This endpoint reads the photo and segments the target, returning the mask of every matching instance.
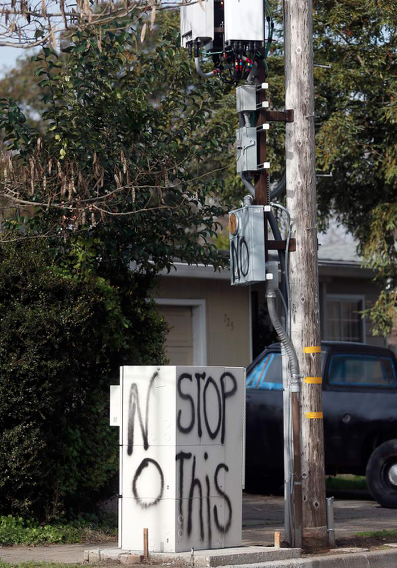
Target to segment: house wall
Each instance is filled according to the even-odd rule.
[[[210,278],[186,278],[167,276],[161,276],[159,285],[154,294],[155,298],[182,300],[190,299],[195,300],[205,300],[205,317],[207,365],[247,366],[251,360],[250,335],[250,299],[248,287],[232,287],[229,280],[217,280]]]
[[[341,296],[356,295],[365,297],[365,309],[370,308],[375,302],[379,294],[379,290],[375,283],[370,279],[347,277],[343,277],[339,275],[336,277],[326,276],[320,279],[320,293],[322,312],[322,323],[326,317],[326,308],[324,302],[326,295],[332,295],[336,294]],[[374,336],[371,323],[368,317],[364,317],[364,335],[366,343],[379,346],[385,346],[385,341],[383,337]]]
[[[327,317],[326,310],[326,299],[327,295],[354,296],[363,296],[365,303],[365,309],[369,308],[376,301],[378,294],[378,289],[376,285],[362,269],[346,270],[347,276],[343,275],[345,268],[339,268],[339,269],[319,266],[319,279],[320,287],[319,291],[320,301],[321,333],[322,340],[328,339],[325,333],[325,327],[324,323]],[[364,329],[364,341],[369,344],[381,346],[385,346],[385,341],[383,337],[377,337],[372,334],[372,325],[367,316],[363,321]],[[252,292],[257,294],[259,313],[266,305],[265,290],[265,285],[262,283],[252,286]],[[258,347],[254,350],[254,357],[263,349],[265,345]],[[264,321],[263,316],[259,325],[270,325],[268,321]],[[358,271],[361,277],[356,277]],[[254,314],[252,319],[255,321]]]

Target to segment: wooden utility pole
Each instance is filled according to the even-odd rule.
[[[321,371],[321,356],[318,278],[315,155],[312,28],[312,0],[284,0],[285,83],[286,87],[286,109],[294,109],[294,123],[286,123],[286,186],[287,208],[292,218],[292,236],[296,238],[296,251],[290,255],[291,323],[291,338],[297,354],[303,379],[301,394],[301,445],[303,524],[303,546],[310,548],[325,548],[328,544],[326,517]]]

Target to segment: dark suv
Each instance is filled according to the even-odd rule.
[[[395,355],[388,349],[358,343],[336,342],[322,342],[323,407],[324,413],[325,464],[327,474],[347,473],[366,475],[368,487],[374,498],[384,507],[397,508],[397,369]],[[246,427],[246,486],[274,488],[283,482],[283,418],[281,357],[280,344],[273,344],[263,351],[247,370],[246,390],[247,398]]]

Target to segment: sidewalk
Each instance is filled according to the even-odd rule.
[[[283,534],[283,509],[284,505],[282,497],[244,494],[243,505],[243,546],[268,546],[273,544],[274,532],[279,531]],[[335,500],[335,523],[337,540],[350,538],[360,531],[388,530],[393,529],[397,526],[397,510],[383,509],[375,502],[368,500]],[[363,550],[352,553],[345,554],[341,558],[338,548],[328,556],[305,556],[305,558],[253,564],[255,568],[262,566],[266,568],[310,568],[316,566],[316,568],[397,568],[397,547],[381,551],[370,552]],[[107,543],[64,545],[53,545],[45,547],[0,547],[0,559],[10,563],[33,562],[84,563],[84,551],[88,550],[93,551],[115,548],[118,543],[106,542]],[[116,566],[114,559],[111,565]],[[313,563],[316,558],[317,564]]]
[[[0,547],[0,560],[10,563],[16,564],[28,562],[52,562],[68,564],[80,564],[84,562],[84,550],[92,550],[100,548],[107,548],[113,546],[117,546],[117,542],[97,543],[93,545],[82,544],[64,545],[57,545],[30,547],[22,546],[4,547]]]

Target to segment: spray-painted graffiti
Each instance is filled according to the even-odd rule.
[[[131,499],[136,505],[128,503],[130,507],[139,507],[141,511],[152,511],[154,516],[167,518],[172,513],[160,514],[163,510],[171,511],[170,501],[175,502],[176,536],[181,549],[219,547],[225,537],[232,529],[235,517],[237,524],[242,522],[235,516],[236,499],[241,499],[241,453],[236,455],[235,448],[242,445],[242,428],[235,423],[242,424],[242,418],[236,414],[242,412],[241,391],[244,383],[236,379],[235,373],[223,368],[196,368],[175,372],[174,382],[164,379],[164,368],[152,370],[150,376],[124,382],[124,390],[128,403],[124,405],[125,435],[125,452],[122,460],[123,480],[123,498]],[[165,537],[165,551],[169,540]],[[236,510],[242,510],[239,502]],[[236,397],[240,400],[236,407]]]
[[[236,238],[232,240],[230,244],[231,250],[231,269],[233,282],[238,282],[242,276],[245,278],[248,275],[250,263],[250,259],[249,248],[247,243],[245,237],[241,237],[237,236]]]
[[[193,382],[193,376],[188,373],[183,373],[178,379],[177,387],[178,393],[181,399],[190,401],[190,414],[188,426],[182,426],[182,409],[179,410],[177,418],[177,427],[179,431],[186,434],[191,432],[194,428],[197,415],[197,434],[200,439],[202,436],[202,411],[207,431],[211,439],[215,441],[221,427],[221,444],[224,444],[225,438],[226,406],[226,400],[235,394],[237,387],[236,379],[231,373],[227,372],[223,373],[220,378],[220,390],[213,378],[205,373],[195,373],[197,389],[196,405],[194,398],[190,395],[183,392],[182,387],[182,382],[188,380]],[[210,429],[208,418],[208,386],[212,386],[217,398],[218,403],[217,408],[217,426],[214,432]],[[228,389],[226,385],[228,378],[232,386]],[[204,382],[203,394],[201,394],[201,386],[203,380]]]

